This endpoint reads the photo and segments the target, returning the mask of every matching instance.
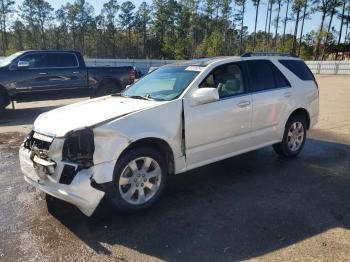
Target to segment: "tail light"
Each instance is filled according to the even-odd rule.
[[[135,78],[135,72],[134,68],[132,68],[129,75],[129,78],[131,82],[134,82]]]

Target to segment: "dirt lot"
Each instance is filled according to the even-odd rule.
[[[271,148],[262,149],[201,168],[173,178],[164,196],[153,208],[133,215],[120,214],[110,209],[110,204],[104,201],[92,218],[88,219],[73,206],[44,195],[25,183],[20,173],[17,152],[24,135],[37,115],[56,106],[70,103],[77,100],[67,100],[18,104],[16,112],[8,109],[4,118],[0,119],[0,261],[155,261],[159,260],[174,261],[224,261],[247,260],[270,261],[304,261],[313,260],[336,261],[350,261],[350,77],[323,76],[318,78],[321,98],[319,124],[311,131],[303,153],[295,160],[287,161],[277,157]]]

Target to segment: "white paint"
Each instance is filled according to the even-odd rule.
[[[78,206],[85,214],[90,215],[98,204],[104,193],[91,187],[88,181],[92,178],[98,183],[104,183],[112,181],[114,167],[123,151],[131,144],[141,139],[150,138],[161,139],[169,145],[174,155],[175,175],[191,169],[281,141],[286,122],[292,112],[298,108],[305,108],[309,113],[311,120],[311,126],[317,123],[318,113],[318,95],[316,87],[313,81],[302,81],[279,63],[277,57],[262,57],[272,61],[288,79],[292,86],[268,91],[244,94],[226,98],[219,99],[217,90],[206,88],[199,90],[198,86],[213,69],[221,65],[238,61],[255,59],[254,57],[246,58],[235,57],[217,59],[203,69],[186,89],[179,98],[165,102],[160,102],[109,96],[82,102],[53,110],[38,117],[34,124],[35,130],[42,134],[47,134],[55,137],[48,153],[51,159],[57,163],[54,173],[45,180],[44,184],[36,183],[32,180],[26,179],[44,191]],[[62,151],[65,135],[69,132],[82,127],[93,127],[95,148],[94,157],[94,166],[89,169],[80,171],[71,186],[58,183],[64,164],[62,160]],[[26,150],[21,147],[20,152],[21,169],[27,178],[37,174]],[[184,127],[186,140],[185,155],[182,148],[182,131]],[[184,114],[185,127],[182,120]]]

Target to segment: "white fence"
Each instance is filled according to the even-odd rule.
[[[176,60],[158,60],[136,59],[93,59],[89,58],[84,60],[88,66],[130,66],[130,65],[138,67],[143,73],[146,73],[150,67],[158,67],[163,65],[173,63],[178,61]],[[314,74],[350,74],[350,61],[306,61],[306,63]]]
[[[346,74],[350,75],[350,61],[306,61],[306,63],[314,74]]]
[[[158,67],[167,64],[174,63],[180,60],[159,60],[137,59],[98,59],[88,58],[84,60],[88,66],[130,66],[130,65],[138,67],[143,73],[146,73],[150,67]],[[306,63],[314,74],[335,74],[350,75],[350,61],[306,61]],[[0,56],[0,60],[4,59]]]

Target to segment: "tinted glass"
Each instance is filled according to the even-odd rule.
[[[18,60],[22,61],[26,61],[29,62],[29,68],[42,68],[47,67],[47,58],[45,53],[39,53],[35,54],[32,54],[26,55]]]
[[[275,83],[273,70],[271,66],[271,62],[270,62],[266,60],[250,60],[252,61],[247,61],[248,68],[249,68],[252,86],[253,90],[255,91],[259,91],[271,89],[276,88]]]
[[[271,63],[271,64],[273,71],[275,79],[276,88],[289,87],[290,87],[290,83],[288,81],[285,77],[275,65]]]
[[[200,88],[210,87],[214,87],[218,89],[219,94],[220,98],[222,98],[244,93],[245,89],[244,86],[244,82],[241,67],[237,64],[231,64],[227,65],[221,66],[216,69],[204,80],[200,86]]]
[[[68,53],[47,53],[48,59],[48,67],[74,67],[78,66],[77,60],[74,54]]]
[[[300,60],[279,60],[279,62],[289,69],[292,72],[299,78],[302,80],[314,80],[314,77],[311,71],[310,70],[304,62]]]

